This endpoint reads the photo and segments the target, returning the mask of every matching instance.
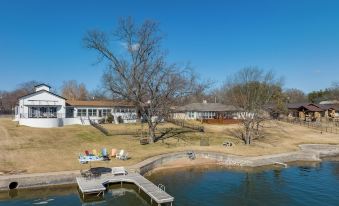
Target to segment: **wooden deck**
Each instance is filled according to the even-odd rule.
[[[171,206],[174,198],[145,178],[138,173],[130,173],[126,175],[115,176],[111,174],[104,174],[99,177],[89,179],[82,177],[77,177],[76,180],[80,190],[83,195],[88,194],[104,194],[107,185],[111,183],[122,183],[124,182],[133,183],[139,188],[139,192],[141,190],[147,194],[151,198],[151,202],[155,201],[159,205],[165,203],[171,203]]]

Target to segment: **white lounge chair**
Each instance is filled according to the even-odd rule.
[[[120,150],[118,154],[116,154],[116,159],[125,160],[129,159],[128,158],[128,153],[123,150]]]
[[[112,174],[115,175],[126,175],[127,173],[127,172],[124,167],[113,167],[112,170]]]

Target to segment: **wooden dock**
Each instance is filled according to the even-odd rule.
[[[147,194],[151,198],[151,202],[155,201],[159,205],[166,203],[170,203],[171,205],[175,198],[171,196],[162,189],[158,187],[138,173],[130,173],[126,175],[113,176],[113,174],[103,174],[99,177],[91,178],[90,179],[83,177],[77,177],[76,180],[80,190],[83,195],[90,194],[101,194],[103,195],[107,185],[111,183],[120,183],[121,185],[125,182],[129,183],[133,183],[139,188],[139,192],[141,190]]]

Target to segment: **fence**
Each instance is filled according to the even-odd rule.
[[[183,120],[167,119],[166,121],[182,127],[185,128],[187,128],[201,132],[204,132],[204,128],[203,126],[195,125],[191,123],[189,123]]]
[[[302,126],[318,130],[322,132],[326,132],[330,133],[339,134],[339,123],[337,122],[323,122],[313,121],[315,122],[306,121],[298,119],[280,119],[280,121],[284,121],[285,122]]]
[[[203,119],[202,121],[203,123],[212,124],[236,124],[240,123],[240,120],[234,119]]]

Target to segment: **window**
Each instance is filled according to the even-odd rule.
[[[57,108],[55,107],[29,107],[28,112],[28,117],[31,118],[56,118],[57,116]]]
[[[105,118],[106,117],[111,113],[111,109],[104,109],[102,110],[102,114]]]
[[[77,116],[87,116],[87,110],[85,109],[78,109],[77,112]]]
[[[52,118],[58,117],[57,116],[57,108],[55,107],[49,107],[49,115],[48,116]]]
[[[97,109],[88,109],[88,116],[97,116]]]

